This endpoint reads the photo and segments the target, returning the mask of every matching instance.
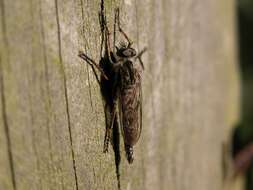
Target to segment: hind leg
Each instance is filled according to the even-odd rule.
[[[118,75],[115,76],[113,85],[112,89],[112,93],[111,96],[113,97],[112,100],[113,101],[109,103],[111,104],[109,105],[111,109],[110,111],[111,111],[110,121],[109,125],[106,126],[106,130],[104,142],[104,152],[108,152],[108,146],[111,139],[113,126],[115,125],[115,122],[118,122],[117,115],[117,104],[119,96],[118,79]]]
[[[111,139],[112,133],[112,129],[114,125],[114,122],[117,122],[116,115],[116,103],[115,105],[114,103],[113,108],[111,115],[111,121],[109,125],[110,126],[106,126],[106,129],[104,141],[104,146],[103,151],[104,153],[108,152],[108,149],[109,143]]]

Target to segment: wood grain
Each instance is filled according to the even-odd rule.
[[[76,0],[22,0],[1,0],[0,49],[0,156],[0,189],[13,190],[42,189],[73,189],[77,190],[90,189],[116,189],[117,185],[113,152],[111,146],[108,154],[102,154],[105,125],[102,101],[97,83],[91,69],[77,55],[80,49],[98,62],[100,55],[100,34],[98,16],[100,1]],[[122,189],[133,190],[145,189],[216,190],[223,188],[222,149],[224,144],[228,145],[232,127],[239,117],[239,82],[237,62],[235,31],[235,2],[230,0],[221,1],[215,0],[204,1],[146,0],[105,0],[106,14],[112,31],[114,8],[119,6],[121,11],[121,21],[124,29],[134,42],[137,51],[148,46],[148,51],[143,57],[145,68],[143,80],[143,132],[140,140],[135,148],[135,159],[133,165],[128,165],[123,152],[123,145],[121,142],[122,158],[120,169]],[[121,37],[117,35],[119,42]]]

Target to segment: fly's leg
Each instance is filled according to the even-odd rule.
[[[78,56],[82,58],[84,60],[91,66],[97,80],[99,84],[100,84],[98,76],[95,70],[94,66],[99,70],[101,74],[104,79],[109,80],[108,78],[101,67],[93,60],[87,56],[87,55],[82,52],[79,52]]]
[[[111,55],[112,51],[113,53],[115,52],[111,50],[111,46],[110,37],[111,34],[109,30],[107,25],[107,21],[105,13],[104,5],[104,1],[102,0],[101,3],[101,11],[99,11],[99,20],[102,37],[101,42],[101,46],[100,53],[102,57],[103,44],[105,43],[105,48],[104,46],[105,54],[112,63],[113,63]],[[115,38],[114,41],[113,43],[115,43]]]
[[[117,16],[117,12],[115,11],[114,21],[114,25],[113,32],[114,32],[113,37],[113,54],[115,55],[116,41],[116,30]]]
[[[99,12],[99,20],[101,32],[104,32],[105,27],[106,23],[106,19],[105,15],[104,6],[103,0],[102,0],[101,5],[101,10]]]
[[[110,36],[111,34],[107,26],[106,27],[105,29],[106,35],[105,34],[106,40],[106,46],[108,54],[109,57],[110,55],[111,49]]]
[[[104,22],[104,16],[102,11],[100,11],[99,14],[99,21],[101,33],[101,40],[100,53],[100,57],[102,57],[103,48],[105,35],[104,32],[104,27],[105,23],[104,25],[105,20]]]
[[[101,11],[99,13],[99,19],[100,27],[102,35],[101,50],[101,54],[102,56],[102,52],[104,41],[105,43],[105,53],[108,57],[111,62],[111,57],[110,52],[111,54],[110,36],[110,32],[107,25],[107,20],[105,15],[104,4],[103,0],[101,2]]]
[[[80,54],[82,53],[80,51],[79,56],[80,57],[88,63],[91,67],[97,81],[100,86],[101,83],[95,69],[92,63],[90,63],[88,59],[87,60],[85,56],[81,56]]]
[[[112,131],[115,120],[117,122],[115,119],[116,117],[116,101],[113,105],[111,117],[111,122],[110,124],[106,129],[104,141],[104,146],[103,151],[104,153],[108,152],[108,149],[109,143],[111,139]]]
[[[118,7],[115,11],[115,20],[117,20],[118,28],[120,33],[125,37],[128,42],[128,46],[129,48],[132,44],[133,43],[123,30],[120,25],[120,20],[119,16],[120,18],[119,13],[119,9]]]
[[[142,60],[141,57],[143,54],[144,53],[147,51],[147,48],[144,48],[143,50],[139,52],[135,58],[135,60],[138,59],[139,60],[143,70],[144,70],[144,65]]]
[[[114,126],[114,122],[117,122],[117,101],[119,96],[118,83],[118,75],[117,73],[114,79],[113,88],[112,93],[113,91],[113,99],[112,103],[110,107],[112,108],[111,113],[110,121],[109,125],[106,126],[106,129],[104,141],[104,153],[108,152],[108,146],[111,139],[113,126]]]
[[[99,21],[101,33],[101,41],[100,56],[102,57],[103,46],[106,39],[106,33],[105,29],[107,28],[107,23],[105,13],[103,1],[101,3],[101,11],[99,11]],[[105,44],[105,51],[107,51],[106,46]]]

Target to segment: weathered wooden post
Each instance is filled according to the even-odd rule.
[[[102,154],[104,132],[105,130],[103,107],[99,89],[91,70],[77,55],[79,50],[83,50],[99,61],[100,34],[98,16],[100,1],[72,0],[33,0],[1,0],[0,9],[1,13],[0,38],[0,186],[2,190],[73,189],[79,190],[88,189],[117,189],[113,150],[111,146],[108,154]],[[143,56],[145,67],[143,83],[143,132],[139,143],[135,148],[135,159],[133,165],[128,165],[122,151],[122,159],[120,167],[122,189],[169,190],[221,190],[223,183],[222,159],[222,146],[228,143],[231,129],[238,116],[238,96],[239,86],[236,59],[235,28],[235,2],[230,0],[220,1],[210,1],[140,0],[104,0],[110,27],[112,26],[114,8],[119,6],[121,11],[121,19],[124,28],[134,41],[136,50],[148,46],[148,53]]]

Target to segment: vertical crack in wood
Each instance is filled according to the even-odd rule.
[[[10,136],[9,125],[7,116],[6,105],[6,101],[4,91],[4,78],[3,73],[2,60],[0,56],[0,92],[2,107],[2,113],[4,128],[4,130],[7,142],[7,147],[9,162],[11,173],[11,179],[13,187],[14,190],[16,190],[17,189],[16,180],[15,174],[14,163],[12,148],[11,140]],[[7,64],[9,64],[9,43],[7,37],[6,29],[5,14],[4,0],[1,0],[0,4],[1,8],[1,20],[3,37],[6,50],[7,58]]]
[[[63,76],[64,88],[64,92],[66,104],[67,119],[68,125],[69,135],[70,141],[71,151],[73,166],[75,180],[76,190],[78,190],[78,180],[77,176],[76,163],[74,151],[73,144],[72,133],[70,119],[69,106],[68,97],[68,93],[66,79],[66,75],[62,59],[61,41],[61,35],[59,19],[58,4],[58,0],[55,0],[56,18],[57,23],[58,37],[59,54],[60,64]]]

